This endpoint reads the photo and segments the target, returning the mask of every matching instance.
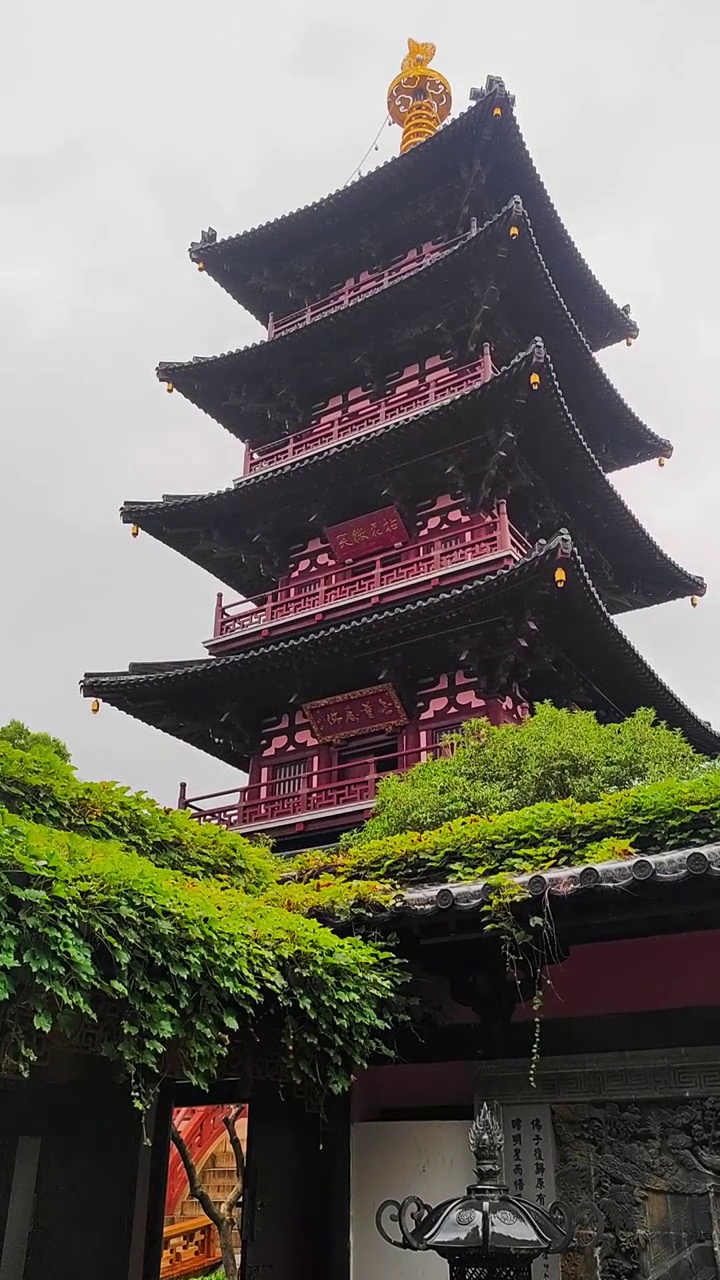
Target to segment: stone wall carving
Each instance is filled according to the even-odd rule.
[[[599,1275],[604,1280],[628,1280],[639,1275],[655,1280],[689,1280],[703,1276],[710,1280],[718,1275],[717,1240],[720,1225],[715,1198],[720,1191],[720,1100],[714,1098],[653,1104],[641,1102],[559,1105],[552,1107],[556,1147],[558,1195],[574,1204],[592,1200],[602,1212],[604,1227],[598,1251],[570,1259],[573,1280]]]
[[[710,1047],[547,1059],[541,1065],[536,1090],[529,1086],[527,1062],[486,1062],[478,1068],[477,1099],[550,1104],[556,1151],[555,1177],[558,1197],[578,1207],[591,1202],[599,1207],[605,1224],[596,1249],[573,1250],[563,1259],[562,1280],[720,1280],[720,1052]]]

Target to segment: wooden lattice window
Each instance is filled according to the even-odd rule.
[[[299,793],[303,788],[304,779],[307,773],[309,761],[307,757],[301,759],[279,762],[272,767],[271,776],[273,795],[280,796]]]

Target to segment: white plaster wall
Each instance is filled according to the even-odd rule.
[[[431,1204],[461,1194],[472,1180],[472,1163],[468,1145],[468,1121],[394,1122],[359,1122],[353,1126],[351,1164],[351,1280],[447,1280],[447,1264],[435,1256],[392,1248],[379,1235],[375,1226],[375,1210],[384,1199],[401,1199],[414,1192]]]

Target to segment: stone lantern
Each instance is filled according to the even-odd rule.
[[[507,1186],[503,1184],[503,1135],[501,1125],[487,1104],[483,1104],[470,1129],[469,1142],[474,1161],[475,1180],[462,1195],[433,1207],[412,1194],[401,1201],[387,1200],[377,1209],[376,1226],[382,1237],[395,1247],[417,1251],[433,1251],[448,1262],[450,1280],[530,1280],[532,1262],[544,1255],[565,1253],[573,1241],[574,1221],[569,1208],[557,1202],[547,1210],[534,1203],[510,1195]],[[395,1238],[390,1233],[395,1226]]]

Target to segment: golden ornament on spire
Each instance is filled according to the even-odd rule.
[[[403,128],[401,154],[432,136],[450,113],[452,102],[451,88],[448,82],[442,75],[429,65],[436,53],[436,46],[431,43],[421,43],[408,39],[408,53],[403,60],[400,72],[391,83],[388,92],[388,110],[391,120]]]

